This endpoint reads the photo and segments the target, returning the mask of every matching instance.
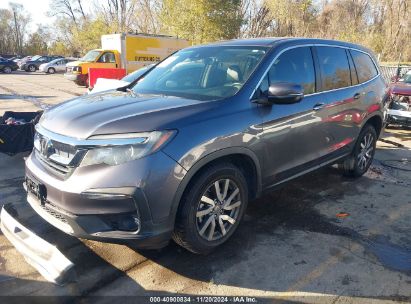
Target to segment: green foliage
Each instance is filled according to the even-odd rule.
[[[410,0],[329,0],[325,1],[313,0],[103,0],[95,1],[91,12],[83,11],[85,0],[51,0],[49,15],[58,17],[50,30],[40,26],[36,33],[28,34],[26,29],[31,16],[21,5],[11,4],[8,9],[0,9],[0,53],[47,53],[66,55],[84,55],[89,49],[99,48],[101,35],[118,32],[141,32],[166,34],[188,39],[194,44],[210,42],[227,39],[272,36],[292,36],[337,39],[361,44],[370,48],[385,61],[411,60],[411,33],[411,9]]]
[[[238,0],[227,0],[223,1],[217,0],[199,0],[195,1],[187,0],[164,0],[163,3],[160,18],[162,27],[162,31],[175,36],[188,39],[194,43],[202,43],[225,39],[237,38],[243,21],[239,13],[239,10],[241,2]]]

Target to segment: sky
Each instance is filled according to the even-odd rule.
[[[49,9],[49,4],[50,0],[0,0],[0,8],[9,8],[9,2],[12,2],[22,4],[26,11],[31,14],[32,22],[28,30],[31,32],[35,31],[37,28],[37,24],[42,23],[40,24],[49,25],[53,23],[54,19],[53,17],[48,17],[46,14]],[[85,3],[93,1],[90,0],[86,1],[82,1]]]

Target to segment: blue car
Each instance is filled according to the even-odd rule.
[[[4,73],[9,74],[13,71],[17,70],[18,69],[18,65],[13,61],[2,58],[0,58],[0,71]]]

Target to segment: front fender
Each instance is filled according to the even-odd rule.
[[[243,155],[249,157],[253,162],[255,166],[257,178],[257,189],[256,194],[257,198],[260,194],[262,189],[262,179],[260,163],[258,158],[255,153],[251,150],[247,148],[243,147],[228,147],[208,154],[200,159],[194,164],[190,168],[186,173],[183,178],[174,196],[170,218],[173,223],[174,223],[178,208],[182,197],[189,183],[195,175],[197,173],[206,165],[212,162],[225,157],[232,155]]]

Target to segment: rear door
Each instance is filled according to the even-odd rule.
[[[57,61],[55,66],[56,70],[60,72],[64,72],[65,70],[66,65],[67,61],[68,60],[63,59],[58,61]]]
[[[302,85],[304,89],[304,97],[300,102],[293,104],[277,104],[261,106],[261,111],[263,119],[263,130],[262,137],[265,147],[263,159],[263,180],[266,181],[265,188],[298,174],[314,166],[320,155],[327,145],[326,133],[322,129],[321,125],[323,120],[323,107],[326,103],[326,98],[324,94],[318,92],[319,85],[316,80],[318,76],[311,46],[302,46],[287,50],[275,59],[268,73],[256,93],[267,91],[270,84],[281,82],[289,82]]]
[[[316,49],[321,75],[321,91],[326,93],[327,99],[327,103],[325,107],[325,115],[323,123],[323,127],[326,132],[329,139],[328,144],[325,151],[322,151],[322,155],[328,155],[329,158],[337,157],[348,152],[355,139],[356,130],[361,122],[361,113],[359,110],[359,105],[363,97],[363,91],[361,85],[358,85],[358,80],[348,49],[340,47],[322,46],[317,46]]]

